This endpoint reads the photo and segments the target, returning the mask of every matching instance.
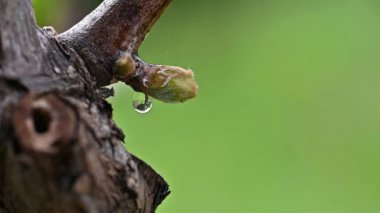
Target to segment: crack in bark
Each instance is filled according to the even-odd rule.
[[[4,56],[3,49],[2,34],[0,30],[0,70],[2,69],[3,65]]]

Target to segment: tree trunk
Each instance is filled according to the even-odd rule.
[[[149,30],[170,2],[170,0],[106,0],[93,12],[67,32],[57,35],[51,27],[41,29],[36,26],[31,0],[0,0],[0,212],[153,212],[169,193],[167,183],[149,166],[125,150],[123,145],[124,135],[112,120],[112,107],[104,100],[114,92],[103,87],[117,81],[124,81],[135,89],[161,100],[169,102],[183,101],[195,96],[196,86],[193,80],[191,71],[176,67],[147,64],[138,57],[137,50]],[[158,84],[173,80],[186,80],[188,87],[170,86]],[[177,75],[167,74],[162,80],[160,72],[174,70]],[[170,95],[174,91],[176,96]]]

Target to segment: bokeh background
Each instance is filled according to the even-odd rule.
[[[116,89],[116,97],[109,100],[113,105],[115,121],[126,133],[126,148],[150,164],[170,183],[172,193],[158,209],[158,213],[265,212],[335,213],[346,212],[380,212],[380,0],[204,0],[200,1],[176,0],[157,23],[140,50],[140,56],[149,62],[183,66],[194,70],[199,84],[199,94],[197,98],[184,104],[172,105],[155,101],[151,112],[143,115],[136,113],[132,107],[132,90],[124,85],[113,85]],[[34,0],[38,23],[42,25],[53,25],[61,32],[97,5],[101,1],[89,0]]]

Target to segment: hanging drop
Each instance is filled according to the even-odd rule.
[[[152,101],[149,96],[143,93],[135,92],[133,95],[133,103],[132,103],[135,110],[139,113],[143,114],[147,113],[151,110],[152,106]]]

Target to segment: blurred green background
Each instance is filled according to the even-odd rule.
[[[126,145],[130,151],[146,161],[170,182],[172,193],[158,209],[159,213],[176,212],[206,213],[213,212],[311,212],[380,212],[380,0],[204,0],[200,1],[176,0],[157,23],[140,50],[140,56],[149,62],[183,66],[194,70],[199,84],[199,94],[197,98],[184,104],[172,105],[155,101],[151,112],[143,115],[136,113],[132,107],[132,90],[123,85],[116,85],[116,97],[110,100],[115,108],[114,117],[117,123],[126,133]],[[79,1],[71,0],[34,0],[39,25],[54,25],[61,31],[98,4],[93,0]]]

